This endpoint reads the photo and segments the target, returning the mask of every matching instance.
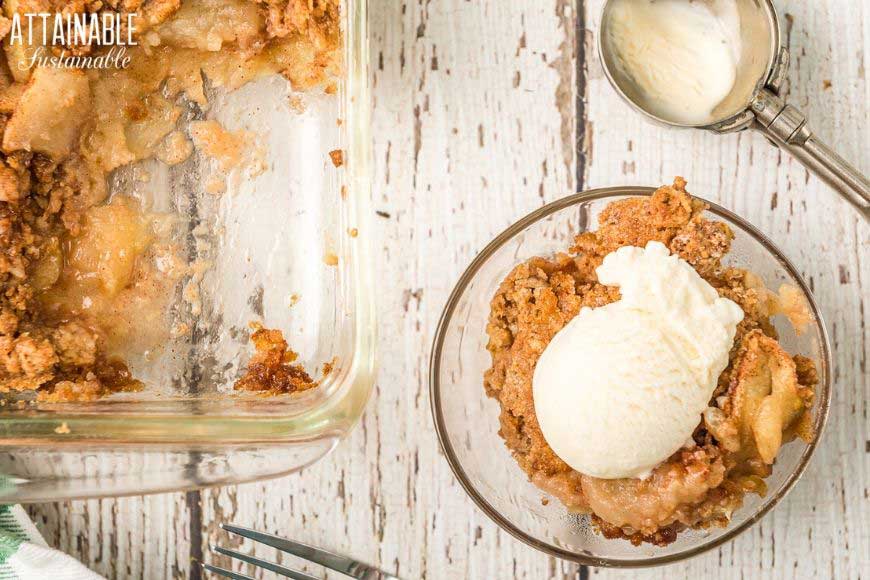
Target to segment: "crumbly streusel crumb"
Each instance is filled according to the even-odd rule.
[[[284,394],[302,391],[315,387],[318,383],[310,377],[301,365],[293,364],[298,357],[296,353],[290,349],[280,330],[262,328],[257,324],[251,340],[255,348],[255,353],[249,361],[245,375],[235,383],[235,390],[250,391],[273,394]]]

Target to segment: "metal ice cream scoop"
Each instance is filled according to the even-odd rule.
[[[619,47],[614,45],[610,31],[615,26],[614,7],[619,0],[608,0],[604,6],[599,37],[599,51],[606,75],[619,94],[633,107],[654,120],[667,125],[699,128],[724,133],[751,128],[759,131],[777,146],[788,151],[812,172],[822,179],[859,210],[865,220],[870,220],[870,181],[820,140],[809,127],[806,116],[778,94],[788,68],[789,52],[781,43],[781,33],[778,17],[771,0],[734,0],[733,4],[739,23],[739,37],[735,81],[730,93],[713,111],[710,119],[701,124],[686,124],[670,114],[652,106],[643,86],[620,63]]]

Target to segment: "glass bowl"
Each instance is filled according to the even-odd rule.
[[[626,540],[608,540],[594,531],[587,516],[570,515],[557,499],[542,503],[545,493],[533,485],[515,462],[499,436],[499,404],[485,395],[482,377],[490,365],[486,332],[490,301],[501,281],[514,266],[532,257],[551,255],[568,247],[574,235],[595,228],[597,215],[612,201],[631,196],[650,196],[653,188],[621,187],[595,190],[566,197],[527,215],[498,236],[477,256],[459,280],[446,305],[435,336],[430,369],[430,397],[436,428],[445,455],[458,480],[475,503],[504,530],[534,548],[564,559],[595,566],[636,567],[670,563],[702,553],[728,541],[760,519],[782,499],[804,471],[822,433],[830,404],[831,361],[829,344],[819,310],[797,270],[762,233],[735,214],[711,203],[707,214],[730,225],[735,235],[731,253],[726,257],[725,264],[746,267],[761,277],[768,287],[777,290],[781,284],[791,284],[803,291],[815,319],[799,337],[784,316],[773,319],[783,346],[790,354],[800,353],[815,360],[820,378],[812,412],[815,436],[808,444],[798,439],[783,446],[777,458],[766,497],[748,494],[741,509],[735,512],[728,527],[681,532],[676,541],[664,547],[649,545],[634,546]]]

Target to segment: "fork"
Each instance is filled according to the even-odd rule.
[[[322,549],[251,529],[228,524],[220,524],[221,529],[233,534],[273,547],[279,550],[320,565],[359,580],[399,580],[398,577],[347,557],[332,553]],[[295,580],[320,580],[314,576],[236,551],[213,545],[210,548],[215,552],[265,569]],[[233,580],[253,580],[251,577],[202,562],[202,567],[208,571]]]

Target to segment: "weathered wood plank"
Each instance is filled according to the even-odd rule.
[[[856,577],[870,568],[870,487],[866,304],[870,275],[868,230],[814,178],[755,134],[718,136],[665,130],[646,123],[619,101],[602,76],[590,34],[585,35],[589,82],[585,111],[588,152],[576,154],[574,8],[567,1],[528,3],[519,8],[497,0],[371,2],[376,176],[373,205],[386,217],[377,217],[376,259],[381,279],[390,281],[380,291],[381,370],[374,398],[361,426],[330,457],[297,475],[270,482],[202,492],[202,536],[190,542],[190,512],[196,513],[196,496],[181,494],[36,506],[30,510],[50,541],[110,577],[185,578],[193,571],[188,558],[193,546],[226,539],[216,529],[216,522],[231,520],[333,548],[397,571],[406,578],[569,578],[577,569],[532,551],[499,530],[468,501],[438,451],[428,408],[426,369],[431,336],[442,304],[463,267],[491,237],[524,213],[585,183],[589,187],[630,183],[652,185],[683,173],[696,192],[732,208],[769,234],[810,280],[826,316],[836,352],[837,384],[828,435],[805,477],[781,506],[750,532],[716,552],[667,569],[670,577]],[[810,115],[819,133],[866,172],[870,170],[870,90],[865,67],[870,55],[870,8],[861,2],[781,0],[777,5],[791,16],[789,41],[794,55],[790,98]],[[583,17],[589,29],[596,29],[601,0],[587,1]],[[595,577],[661,577],[662,571],[624,573],[594,569]],[[587,162],[577,173],[577,159]]]
[[[79,501],[29,506],[28,511],[49,544],[55,546],[80,559],[97,572],[109,578],[187,578],[190,567],[188,559],[189,527],[188,515],[184,507],[183,494],[176,493],[151,496],[101,500]]]

